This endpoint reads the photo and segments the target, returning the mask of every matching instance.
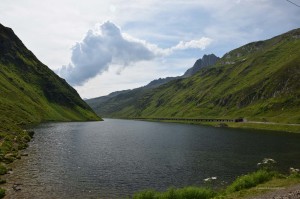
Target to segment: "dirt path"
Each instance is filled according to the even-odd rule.
[[[250,198],[248,199],[300,199],[300,184],[296,184],[298,185],[293,185],[293,186],[281,189],[279,189],[275,191],[258,196]]]

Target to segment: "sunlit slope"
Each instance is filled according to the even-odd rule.
[[[85,100],[94,110],[98,114],[102,116],[109,116],[111,113],[120,111],[125,107],[132,104],[135,104],[138,99],[142,97],[153,89],[172,81],[189,77],[195,74],[203,68],[208,67],[213,65],[217,62],[219,58],[213,54],[208,54],[210,55],[205,55],[201,58],[196,61],[194,65],[185,72],[182,76],[172,77],[160,78],[152,81],[148,84],[142,87],[130,90],[117,91],[110,94],[106,96],[103,96],[96,98]]]
[[[84,102],[73,88],[67,84],[67,82],[59,77],[51,70],[37,59],[32,52],[27,49],[21,41],[10,28],[5,27],[0,24],[0,114],[0,123],[6,124],[10,123],[19,124],[37,123],[43,121],[99,120],[99,118],[90,107]]]
[[[300,123],[300,28],[265,41],[254,42],[231,51],[223,56],[214,66],[203,68],[196,74],[189,78],[176,80],[168,83],[141,95],[131,103],[113,112],[107,113],[107,116],[114,117],[152,117],[205,118],[209,117],[222,118],[230,118],[245,117],[251,120],[280,122],[291,123]]]

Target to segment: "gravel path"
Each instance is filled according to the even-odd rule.
[[[281,189],[280,188],[275,191],[258,196],[250,198],[251,199],[300,199],[300,184],[296,184],[298,185],[293,185],[293,186]]]

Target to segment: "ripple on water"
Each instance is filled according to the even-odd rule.
[[[221,180],[230,181],[238,175],[254,170],[256,163],[266,157],[271,157],[278,161],[280,169],[286,169],[292,166],[300,165],[300,135],[291,134],[275,133],[260,131],[217,128],[189,125],[107,119],[103,122],[67,123],[49,123],[38,126],[35,130],[35,137],[26,151],[29,155],[12,164],[14,173],[7,176],[7,198],[114,198],[119,198],[147,188],[151,188],[159,190],[164,190],[171,186],[181,187],[188,185],[201,185],[204,178],[216,176]],[[15,192],[10,183],[20,183],[21,191]]]

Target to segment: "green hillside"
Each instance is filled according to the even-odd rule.
[[[265,41],[254,42],[233,50],[226,54],[213,66],[203,68],[193,76],[188,78],[175,80],[152,90],[139,94],[134,100],[130,100],[130,103],[118,103],[122,100],[131,98],[125,94],[121,94],[109,99],[106,103],[112,105],[115,109],[104,107],[104,109],[113,110],[102,115],[108,117],[129,118],[136,117],[155,118],[159,117],[194,118],[233,118],[244,117],[249,120],[277,122],[284,123],[300,123],[300,28]]]
[[[135,104],[137,99],[141,98],[152,90],[160,86],[172,81],[181,79],[189,77],[195,74],[203,68],[211,66],[215,64],[219,58],[213,54],[205,55],[200,59],[197,60],[194,65],[185,72],[182,76],[172,77],[160,78],[152,81],[148,84],[142,87],[137,88],[130,90],[117,91],[109,94],[109,95],[91,99],[85,100],[95,111],[99,115],[108,116],[112,113],[117,112],[121,110],[128,105]]]
[[[9,152],[16,152],[18,148],[23,148],[25,143],[29,140],[27,133],[21,129],[26,125],[35,124],[46,121],[71,121],[98,120],[100,119],[87,104],[83,101],[75,90],[64,80],[59,77],[51,70],[37,59],[31,51],[29,51],[11,29],[0,24],[0,161],[7,160],[3,156]]]

